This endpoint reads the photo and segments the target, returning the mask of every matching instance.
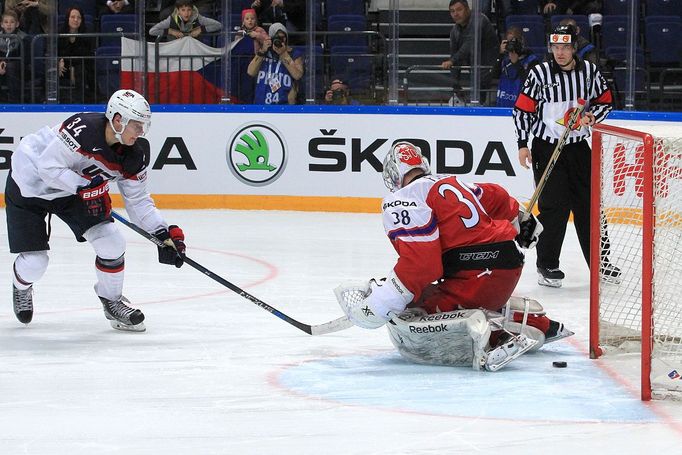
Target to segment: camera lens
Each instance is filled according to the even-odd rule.
[[[278,48],[282,46],[282,40],[278,38],[274,38],[273,41],[273,46],[278,47]]]

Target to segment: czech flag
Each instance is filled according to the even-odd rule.
[[[183,38],[158,44],[158,60],[156,56],[156,43],[146,43],[148,59],[147,74],[147,98],[150,103],[173,104],[211,104],[220,103],[224,93],[222,86],[222,57],[224,52],[223,48],[214,48],[205,44],[194,38],[188,36]],[[121,37],[121,87],[140,91],[141,75],[140,59],[136,57],[142,54],[144,43],[129,38]]]

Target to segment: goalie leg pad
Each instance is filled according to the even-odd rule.
[[[407,359],[416,363],[453,366],[470,366],[478,370],[484,365],[487,358],[485,350],[491,333],[489,324],[486,315],[480,310],[471,309],[432,314],[427,314],[422,308],[414,308],[405,311],[395,318],[387,325],[390,339],[401,355]]]

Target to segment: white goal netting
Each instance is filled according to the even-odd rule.
[[[604,272],[599,285],[599,343],[605,352],[618,351],[632,352],[641,348],[643,321],[650,320],[652,348],[649,377],[653,395],[665,395],[682,391],[682,132],[679,128],[639,127],[635,130],[651,134],[654,138],[652,150],[647,150],[642,141],[627,138],[616,133],[602,135],[600,184],[601,234],[600,270]],[[645,209],[644,188],[653,180],[653,229],[647,230],[644,223]],[[650,282],[652,286],[651,312],[643,303],[643,285]],[[646,153],[653,154],[651,173],[647,171],[644,158]],[[642,267],[647,264],[646,245],[652,245],[651,267]],[[612,272],[614,267],[620,268],[620,276]]]

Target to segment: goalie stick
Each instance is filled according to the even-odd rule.
[[[205,275],[221,284],[242,297],[248,300],[293,326],[310,335],[321,335],[339,331],[353,326],[353,324],[346,316],[324,323],[315,325],[311,325],[300,322],[292,318],[228,281],[185,255],[184,262]],[[158,239],[146,231],[114,211],[112,211],[112,217],[119,221],[131,229],[160,247],[168,246],[164,242]]]
[[[521,222],[529,219],[533,209],[538,200],[543,189],[558,159],[568,137],[570,132],[578,121],[585,107],[585,100],[578,98],[578,106],[573,110],[569,116],[568,121],[563,133],[556,146],[530,200],[522,216]]]

